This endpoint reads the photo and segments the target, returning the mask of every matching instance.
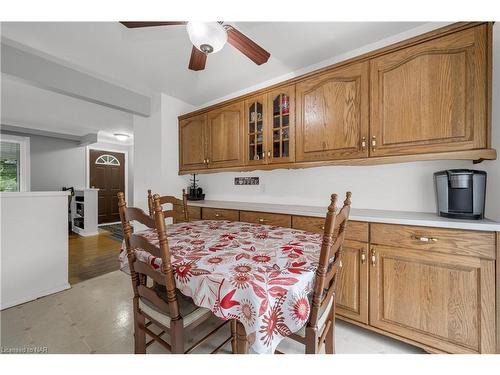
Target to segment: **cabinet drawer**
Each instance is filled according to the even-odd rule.
[[[294,229],[298,229],[316,233],[323,233],[324,227],[325,219],[316,217],[296,216],[293,216],[292,221],[292,226]],[[368,242],[368,223],[364,222],[352,221],[348,221],[346,230],[345,239],[354,240],[362,242]]]
[[[235,210],[220,209],[214,208],[203,208],[202,213],[202,219],[205,220],[220,220],[239,221],[239,211]]]
[[[422,250],[426,250],[459,255],[478,256],[482,258],[495,259],[495,232],[488,232],[426,227],[371,223],[371,243],[375,244]]]
[[[201,209],[200,207],[196,207],[188,206],[188,212],[190,221],[196,220],[200,220],[201,218]],[[182,205],[174,205],[174,207],[173,208],[175,212],[174,223],[184,222],[184,209]]]
[[[289,215],[277,214],[260,212],[240,211],[240,221],[261,224],[278,226],[283,227],[291,227],[291,216]]]

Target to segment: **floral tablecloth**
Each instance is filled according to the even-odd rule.
[[[315,273],[318,263],[321,244],[321,235],[293,229],[265,225],[225,221],[194,221],[194,222],[169,225],[167,229],[168,240],[178,289],[184,294],[192,298],[196,305],[211,309],[215,315],[223,319],[238,319],[245,327],[251,348],[258,353],[273,353],[279,342],[286,336],[299,330],[306,322],[309,316],[310,306],[307,295],[312,290]],[[155,269],[160,270],[161,260],[142,250],[136,250],[137,257]],[[143,231],[138,233],[157,245],[157,237],[155,231]],[[120,252],[121,270],[128,271],[126,252]]]

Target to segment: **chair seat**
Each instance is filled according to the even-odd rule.
[[[206,308],[198,307],[188,300],[183,298],[179,298],[179,304],[180,312],[183,319],[183,326],[187,327],[202,317],[209,318],[212,314],[210,310]],[[147,315],[166,327],[170,329],[171,321],[171,317],[163,312],[157,310],[153,308],[139,299],[139,309],[143,311]]]
[[[335,297],[332,297],[326,307],[321,313],[321,314],[318,320],[318,329],[322,329],[324,326],[327,320],[328,316],[333,304],[333,298]],[[307,337],[306,336],[306,330],[307,322],[299,331],[295,332],[295,334],[303,338]]]

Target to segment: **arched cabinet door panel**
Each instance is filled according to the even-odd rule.
[[[206,136],[207,152],[207,162],[208,168],[213,168],[242,166],[244,163],[244,129],[243,125],[244,111],[244,103],[240,102],[235,104],[230,105],[208,112],[207,117],[207,132]]]
[[[205,169],[206,167],[206,125],[206,116],[204,115],[197,116],[179,121],[179,158],[180,164],[179,169],[183,171]]]
[[[482,25],[400,50],[371,60],[371,124],[370,155],[375,156],[396,155],[461,150],[487,147],[487,112],[486,101],[487,63],[486,48],[487,25]]]
[[[296,85],[297,112],[296,145],[296,161],[314,161],[368,157],[368,62],[360,63],[338,68],[321,75],[312,77]]]

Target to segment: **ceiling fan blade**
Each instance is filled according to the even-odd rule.
[[[121,21],[119,22],[128,28],[137,28],[150,27],[161,26],[180,25],[184,25],[188,22],[184,21],[157,21],[159,22],[153,21]]]
[[[193,46],[191,55],[189,63],[189,69],[192,70],[197,71],[204,70],[206,62],[207,56],[207,55],[199,50],[195,47]]]
[[[271,54],[265,50],[249,38],[239,31],[232,26],[228,26],[226,29],[228,36],[228,43],[230,44],[241,52],[258,65],[260,65],[267,62]]]

